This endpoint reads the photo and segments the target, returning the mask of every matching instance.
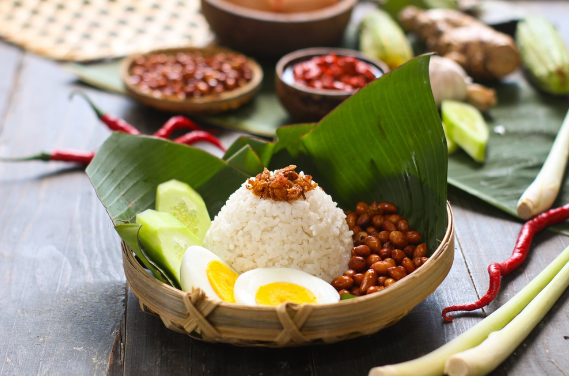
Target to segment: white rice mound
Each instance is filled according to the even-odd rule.
[[[255,268],[289,268],[298,269],[329,282],[346,271],[353,244],[352,233],[348,228],[343,212],[332,199],[319,187],[306,193],[306,201],[302,198],[289,202],[277,201],[259,198],[246,188],[244,183],[237,191],[232,194],[213,221],[204,239],[204,247],[208,249],[223,259],[240,274]]]

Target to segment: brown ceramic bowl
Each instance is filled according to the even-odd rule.
[[[256,10],[237,5],[225,0],[201,0],[202,11],[211,28],[219,39],[220,43],[253,56],[278,57],[295,50],[308,47],[336,45],[341,39],[357,0],[342,0],[331,6],[310,12],[288,13],[280,13]]]
[[[180,113],[184,113],[192,115],[205,115],[217,113],[236,108],[250,101],[260,88],[263,76],[263,70],[256,61],[250,58],[247,59],[247,63],[250,67],[252,71],[252,79],[246,84],[233,90],[223,92],[219,94],[212,94],[197,98],[192,98],[180,99],[173,97],[156,98],[150,94],[143,92],[135,85],[130,82],[129,77],[129,70],[135,59],[141,55],[145,56],[157,54],[174,55],[180,52],[190,52],[201,51],[205,57],[221,53],[235,53],[235,51],[218,47],[211,47],[207,48],[178,48],[159,50],[154,50],[144,54],[136,54],[129,56],[123,60],[121,67],[121,78],[130,96],[135,98],[147,105],[164,111]]]
[[[330,48],[310,48],[293,52],[282,57],[277,64],[276,69],[276,88],[280,101],[295,120],[301,122],[315,122],[321,119],[346,99],[350,97],[353,93],[338,90],[324,89],[316,89],[301,85],[295,83],[292,73],[292,67],[296,64],[310,59],[314,57],[334,53],[339,56],[352,56],[376,68],[376,77],[380,77],[389,71],[387,65],[381,61],[365,55],[358,51],[346,49]]]

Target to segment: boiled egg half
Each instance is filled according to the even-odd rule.
[[[235,282],[234,291],[235,302],[241,304],[253,306],[261,305],[276,306],[286,302],[291,302],[299,304],[307,303],[318,304],[333,303],[339,301],[339,295],[335,288],[321,279],[299,270],[287,268],[258,268],[246,272],[240,275]]]
[[[200,246],[191,246],[186,250],[181,263],[180,275],[182,290],[189,292],[194,288],[199,288],[204,291],[205,295],[212,300],[220,300],[234,303],[234,285],[239,275],[232,269],[219,257],[210,251]]]

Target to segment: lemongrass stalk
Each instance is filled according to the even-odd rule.
[[[526,190],[521,197],[517,206],[517,213],[520,218],[526,220],[549,209],[553,203],[558,194],[562,181],[569,154],[569,112],[566,116],[553,144],[549,154],[538,175],[531,185]]]
[[[569,262],[563,268],[543,290],[514,319],[501,330],[490,333],[487,339],[478,346],[452,356],[446,361],[444,372],[451,376],[481,376],[489,373],[500,365],[522,342],[543,318],[569,285]]]
[[[500,330],[525,308],[569,261],[569,248],[567,248],[547,267],[523,289],[499,309],[483,320],[456,338],[434,351],[424,356],[411,361],[398,364],[372,368],[368,376],[439,376],[443,374],[446,360],[453,355],[477,346],[485,340],[490,333]]]

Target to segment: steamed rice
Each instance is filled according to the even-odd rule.
[[[228,200],[214,220],[204,239],[204,246],[223,259],[239,273],[257,268],[284,267],[302,270],[330,283],[335,276],[342,275],[350,258],[350,250],[352,246],[352,233],[347,226],[344,213],[320,187],[305,193],[306,200],[301,198],[290,202],[262,199],[252,194],[245,182]]]

